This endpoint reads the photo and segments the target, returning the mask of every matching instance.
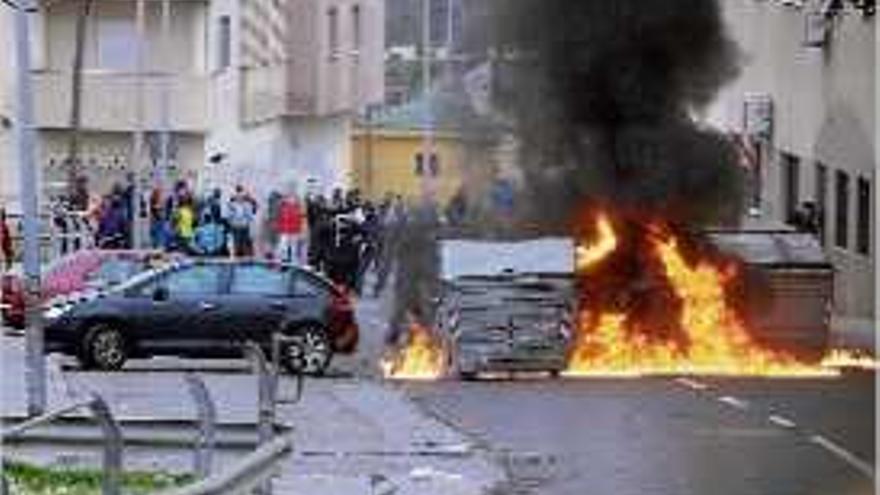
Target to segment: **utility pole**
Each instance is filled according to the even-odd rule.
[[[170,38],[171,18],[171,0],[162,0],[161,7],[161,40],[163,68],[160,109],[160,124],[161,128],[160,137],[160,160],[158,174],[158,186],[164,193],[166,189],[167,175],[170,169],[170,145],[171,141],[170,124],[170,95],[172,80],[173,63],[172,45]]]
[[[29,20],[30,1],[21,0],[15,14],[15,37],[17,60],[17,120],[15,124],[23,221],[23,255],[26,295],[26,364],[25,375],[28,415],[35,416],[43,414],[46,408],[46,373],[42,319],[39,305],[40,288],[39,204],[34,146],[33,102],[31,75]]]
[[[135,95],[135,131],[133,137],[132,153],[129,165],[130,169],[129,173],[133,176],[133,189],[130,208],[132,213],[131,232],[131,241],[134,248],[139,248],[143,246],[142,239],[141,198],[142,180],[142,161],[144,142],[144,95],[145,41],[146,22],[145,18],[146,12],[145,0],[136,0],[136,15],[135,19],[137,44],[136,54]]]
[[[432,0],[422,0],[422,63],[423,95],[425,106],[425,115],[422,160],[422,173],[421,184],[423,199],[433,199],[433,184],[431,178],[431,158],[434,148],[433,125],[433,110],[431,100],[431,40],[431,14]]]

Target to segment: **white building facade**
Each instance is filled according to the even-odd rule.
[[[308,187],[325,191],[350,184],[347,176],[351,126],[358,113],[368,105],[381,102],[383,97],[384,5],[383,0],[288,0],[280,3],[273,0],[213,0],[210,16],[212,38],[210,59],[216,64],[212,77],[214,81],[211,106],[216,114],[206,147],[211,163],[203,176],[205,186],[243,184],[263,199],[272,191],[297,191],[302,194]]]
[[[240,182],[259,198],[286,183],[316,182],[330,187],[344,184],[350,123],[365,104],[379,102],[383,94],[384,2],[380,0],[95,0],[87,21],[83,56],[82,95],[78,168],[88,176],[91,192],[104,193],[136,170],[144,186],[166,185],[182,178],[203,185],[228,188]],[[80,2],[44,2],[31,16],[35,122],[38,132],[38,159],[44,198],[65,192],[71,128],[72,78]],[[14,118],[14,50],[0,52],[0,199],[14,204],[17,198],[16,159],[11,155]],[[14,20],[11,8],[0,7],[0,39],[2,46],[13,47]],[[163,166],[161,133],[165,129],[170,135],[167,166]]]
[[[707,117],[715,126],[745,136],[754,175],[752,210],[766,220],[790,222],[798,207],[809,201],[820,210],[820,236],[836,269],[835,313],[844,320],[867,326],[874,320],[876,253],[876,114],[875,16],[868,2],[806,0],[798,2],[765,0],[724,0],[725,16],[730,33],[744,51],[741,76],[725,90]]]

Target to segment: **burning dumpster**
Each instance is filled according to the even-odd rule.
[[[461,378],[472,378],[483,372],[543,371],[557,374],[566,368],[566,356],[573,316],[574,245],[571,239],[548,238],[520,241],[448,240],[441,244],[441,274],[442,292],[437,313],[437,328],[450,340],[452,368]]]
[[[709,238],[719,249],[742,260],[746,269],[744,288],[747,294],[744,314],[756,338],[764,341],[771,346],[785,349],[811,360],[820,358],[826,351],[829,343],[829,327],[833,290],[833,269],[818,241],[810,234],[788,231],[747,230],[743,231],[718,231],[709,233]]]

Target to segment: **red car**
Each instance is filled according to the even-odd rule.
[[[167,256],[162,253],[153,251],[93,250],[84,250],[63,257],[49,265],[42,275],[41,292],[41,303],[57,297],[93,289],[106,289],[125,281],[134,275],[150,268],[156,267],[167,261]],[[25,325],[24,283],[20,273],[8,273],[0,276],[0,305],[3,323],[13,328],[23,329]]]

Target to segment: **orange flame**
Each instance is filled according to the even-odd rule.
[[[762,348],[750,337],[736,311],[727,301],[726,288],[736,274],[732,267],[720,266],[705,260],[689,263],[682,252],[676,238],[661,229],[654,229],[649,240],[653,249],[650,254],[660,262],[662,275],[668,282],[681,307],[677,323],[684,338],[682,342],[667,340],[652,340],[643,332],[633,332],[629,326],[627,314],[609,311],[592,314],[587,310],[582,310],[566,374],[570,376],[669,374],[699,374],[767,376],[824,376],[837,374],[834,370],[802,363],[790,355]],[[616,238],[606,232],[595,245],[581,249],[578,254],[602,253],[602,257],[590,257],[591,263],[583,266],[591,266],[609,255],[607,239]],[[602,223],[611,224],[599,217],[599,231],[605,230]]]
[[[391,353],[382,360],[380,364],[385,379],[408,380],[435,380],[441,378],[445,375],[448,361],[446,349],[442,341],[426,326],[414,322],[410,324],[408,339],[406,346]]]
[[[576,268],[578,272],[584,272],[596,265],[616,250],[618,245],[618,241],[609,217],[605,214],[600,214],[597,220],[597,226],[598,240],[594,243],[588,245],[584,244],[577,246],[575,255],[576,263]]]

